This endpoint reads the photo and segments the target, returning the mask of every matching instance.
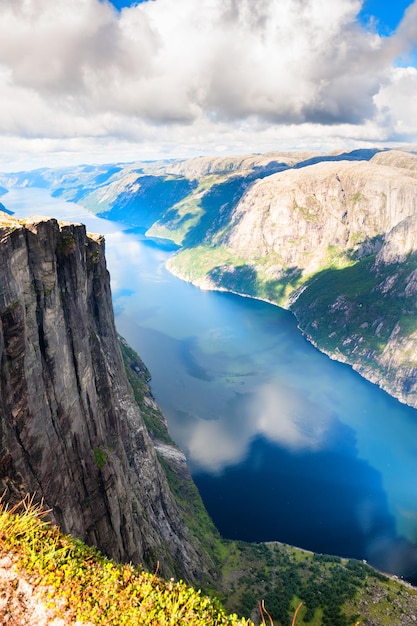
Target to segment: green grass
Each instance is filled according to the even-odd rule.
[[[304,604],[297,615],[297,626],[353,626],[361,614],[364,625],[371,616],[377,626],[384,624],[384,610],[394,610],[388,600],[378,600],[400,592],[400,605],[394,607],[397,615],[408,612],[417,606],[417,595],[398,583],[390,580],[364,563],[327,555],[317,555],[279,543],[253,544],[237,541],[228,541],[221,538],[203,504],[199,493],[191,478],[164,457],[158,456],[162,465],[184,521],[204,551],[211,559],[210,569],[216,568],[216,576],[202,583],[204,592],[219,601],[226,611],[242,615],[247,619],[259,619],[259,602],[264,601],[265,608],[272,617],[275,626],[291,626],[295,609],[301,600]],[[121,340],[122,349],[127,369],[140,384],[135,393],[141,412],[145,412],[150,392],[148,385],[150,374],[134,350]],[[166,428],[166,422],[161,413],[155,412],[152,417],[155,421],[147,422],[159,438],[174,445]],[[265,612],[264,616],[267,624],[269,619]],[[376,609],[374,597],[378,598]]]
[[[109,626],[130,626],[135,623],[144,626],[211,625],[221,626],[225,625],[240,626],[251,624],[246,619],[240,619],[235,615],[228,615],[217,600],[202,595],[201,592],[174,580],[164,581],[156,575],[129,564],[119,565],[106,558],[98,551],[69,536],[61,534],[58,528],[45,522],[43,510],[28,497],[19,507],[10,510],[0,505],[0,555],[11,555],[20,573],[30,580],[45,603],[54,610],[57,616]]]
[[[225,556],[222,571],[222,578],[225,591],[224,601],[226,608],[234,607],[238,613],[254,619],[254,609],[261,598],[275,625],[290,626],[296,607],[302,602],[302,606],[297,617],[297,626],[308,624],[312,626],[353,626],[358,620],[358,614],[362,614],[360,606],[361,599],[373,606],[373,598],[366,599],[365,584],[374,584],[379,596],[385,595],[385,588],[392,582],[362,562],[323,555],[317,555],[279,543],[256,544],[235,541],[227,543],[228,551]]]
[[[201,245],[191,248],[182,250],[172,257],[168,263],[168,268],[184,277],[186,280],[197,281],[208,275],[215,283],[217,271],[245,264],[244,259],[235,255],[222,246],[210,247]]]
[[[98,468],[102,469],[105,465],[107,461],[108,457],[106,452],[99,448],[97,447],[93,449],[95,460]]]
[[[102,555],[99,551],[68,535],[62,534],[58,528],[45,521],[47,513],[28,496],[24,501],[10,510],[0,501],[0,556],[11,555],[16,570],[34,586],[36,593],[44,604],[67,623],[77,620],[99,625],[126,626],[137,624],[144,626],[253,626],[251,619],[243,618],[227,611],[216,597],[205,595],[181,581],[161,579],[158,575],[131,564],[118,564]],[[306,624],[317,626],[327,624],[349,626],[357,623],[355,615],[344,616],[343,604],[347,597],[353,599],[360,584],[369,577],[374,578],[374,571],[361,563],[349,561],[346,566],[333,557],[315,559],[311,553],[303,553],[304,568],[299,568],[300,559],[294,557],[294,549],[280,544],[247,544],[243,542],[224,542],[224,562],[223,575],[231,580],[240,580],[233,592],[240,598],[240,605],[246,613],[260,612],[264,623],[286,626]],[[399,585],[389,581],[383,599],[385,605],[390,606],[390,597],[400,596]],[[380,611],[372,609],[377,624],[381,624]],[[313,588],[313,609],[308,597],[308,589]],[[297,618],[294,614],[302,602]]]
[[[402,337],[409,336],[417,330],[417,312],[414,298],[405,295],[407,281],[412,272],[417,266],[417,256],[411,255],[404,263],[393,263],[387,266],[376,266],[374,254],[344,268],[328,268],[319,272],[305,282],[305,288],[292,308],[296,315],[302,329],[306,331],[322,349],[332,352],[339,350],[354,360],[369,358],[373,359],[383,351],[395,327],[398,323]],[[386,287],[388,280],[391,287]]]
[[[204,211],[201,207],[201,194],[207,186],[200,183],[188,196],[175,205],[164,214],[161,219],[154,223],[146,234],[151,237],[158,237],[170,239],[180,246],[188,232],[196,226]]]
[[[198,539],[201,545],[206,552],[214,561],[217,568],[220,569],[224,554],[224,543],[220,535],[203,504],[199,491],[191,478],[180,475],[170,463],[160,455],[159,460],[167,478],[171,490],[174,495],[183,515],[184,520],[192,535]],[[211,580],[207,589],[214,589]]]

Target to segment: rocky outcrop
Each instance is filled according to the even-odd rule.
[[[295,313],[301,328],[318,347],[333,357],[349,363],[363,375],[408,404],[417,407],[417,310],[415,295],[417,261],[417,156],[399,151],[386,151],[375,154],[369,161],[332,160],[286,170],[253,182],[229,213],[228,222],[200,241],[198,247],[185,246],[170,262],[169,268],[178,276],[209,289],[225,289],[265,299],[290,309]],[[183,239],[186,244],[190,237],[188,233]],[[217,214],[226,210],[221,206]]]
[[[403,220],[417,213],[416,179],[393,168],[373,163],[340,161],[340,162],[319,163],[303,169],[290,170],[270,176],[254,184],[241,200],[232,217],[231,231],[220,241],[235,253],[255,260],[273,254],[280,257],[283,268],[295,266],[307,273],[329,266],[330,255],[356,252],[360,257],[371,252],[370,243],[376,238],[389,232]]]
[[[224,175],[238,173],[240,174],[255,171],[261,171],[269,167],[280,164],[283,166],[290,167],[313,158],[319,158],[317,153],[305,151],[306,152],[272,152],[261,154],[255,154],[236,156],[208,157],[198,157],[181,161],[175,160],[166,164],[164,168],[166,174],[172,174],[185,176],[190,179],[195,179],[200,180],[207,176],[216,175]]]
[[[107,217],[145,228],[150,236],[171,239],[183,248],[169,263],[169,269],[178,276],[206,289],[223,289],[264,299],[293,310],[302,329],[319,348],[336,358],[347,362],[402,401],[417,407],[417,364],[414,359],[416,306],[414,292],[417,244],[417,155],[410,152],[365,150],[328,154],[285,152],[171,161],[57,171],[45,170],[40,173],[24,173],[0,176],[0,183],[6,186],[32,184],[49,186],[53,193],[82,202],[86,207]]]
[[[191,537],[167,482],[127,380],[114,325],[109,278],[105,263],[103,238],[87,235],[84,226],[59,223],[54,219],[41,218],[19,221],[4,216],[0,224],[0,489],[10,501],[19,499],[27,492],[35,492],[51,511],[52,519],[65,531],[81,538],[117,560],[144,563],[166,575],[179,575],[192,582],[210,576],[210,562],[197,541]]]

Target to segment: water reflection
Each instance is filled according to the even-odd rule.
[[[258,437],[250,444],[250,452],[243,462],[229,468],[220,476],[207,473],[196,473],[194,478],[217,525],[225,537],[252,540],[270,540],[279,537],[282,541],[316,551],[356,558],[365,558],[382,570],[410,576],[417,570],[417,551],[411,542],[398,535],[394,517],[389,510],[381,475],[366,462],[348,453],[349,447],[354,454],[356,443],[353,431],[341,424],[334,424],[332,436],[335,441],[345,441],[345,447],[336,446],[334,450],[324,450],[313,455],[301,452],[295,454]],[[230,515],[230,502],[233,502],[233,515]]]
[[[294,318],[286,312],[264,303],[223,293],[204,292],[172,277],[164,267],[170,252],[141,241],[140,235],[122,232],[125,227],[93,217],[80,207],[50,198],[44,190],[17,190],[3,199],[6,206],[24,216],[35,212],[87,223],[89,231],[106,233],[107,262],[111,275],[117,327],[146,362],[152,374],[152,388],[167,417],[172,436],[186,452],[194,476],[210,513],[225,536],[253,539],[277,539],[317,551],[365,558],[383,569],[407,575],[416,570],[417,506],[417,411],[404,407],[343,365],[333,362],[316,350],[298,333]],[[37,202],[43,211],[34,211]]]
[[[281,445],[292,451],[308,450],[315,451],[327,446],[333,421],[331,413],[316,403],[308,402],[298,394],[297,390],[283,385],[278,388],[272,384],[267,384],[250,393],[236,392],[228,399],[220,413],[210,420],[181,411],[177,412],[177,418],[171,428],[176,441],[182,441],[185,446],[193,471],[205,471],[218,474],[231,465],[241,462],[248,454],[249,446],[255,437],[262,436],[267,440]]]
[[[143,356],[153,375],[153,388],[168,419],[171,434],[186,452],[193,474],[211,514],[225,536],[256,539],[276,538],[322,552],[331,552],[364,558],[385,569],[408,575],[416,569],[417,453],[417,412],[404,406],[361,378],[347,366],[331,361],[312,347],[298,332],[293,317],[286,312],[262,303],[222,293],[204,293],[167,275],[158,255],[158,291],[150,284],[123,302],[123,312],[117,318],[117,325]],[[162,305],[143,321],[140,311],[150,309],[148,298]]]

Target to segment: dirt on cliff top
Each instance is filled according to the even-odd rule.
[[[46,606],[38,596],[35,586],[23,577],[20,573],[15,570],[12,558],[9,556],[4,556],[0,558],[0,624],[7,626],[89,626],[84,622],[75,621],[68,615],[66,616],[64,610],[62,616],[57,616],[56,611]]]

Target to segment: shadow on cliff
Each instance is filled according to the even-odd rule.
[[[158,176],[144,175],[139,177],[120,194],[116,198],[108,211],[97,213],[99,217],[113,220],[144,228],[148,228],[164,214],[168,209],[187,196],[197,185],[196,181],[189,180],[183,177],[169,178]]]
[[[236,266],[224,265],[215,267],[206,275],[216,286],[224,288],[234,292],[274,302],[278,302],[285,296],[285,292],[288,286],[295,287],[302,273],[299,268],[293,267],[283,270],[279,278],[264,281],[257,271],[252,265],[246,264]]]
[[[359,149],[337,155],[324,155],[310,158],[294,165],[294,169],[299,169],[322,162],[337,161],[368,161],[379,152],[387,151],[387,149]]]
[[[379,353],[383,350],[395,327],[399,323],[399,329],[404,336],[409,335],[417,329],[416,309],[414,297],[407,295],[406,288],[411,276],[417,267],[417,255],[410,255],[406,261],[384,265],[375,263],[376,255],[372,254],[359,260],[353,265],[341,269],[331,268],[320,271],[305,283],[303,290],[291,307],[297,318],[301,328],[317,340],[322,348],[332,351],[342,348],[343,342],[351,338],[352,347],[358,343],[352,342],[352,338],[361,338],[361,350],[374,350]]]

